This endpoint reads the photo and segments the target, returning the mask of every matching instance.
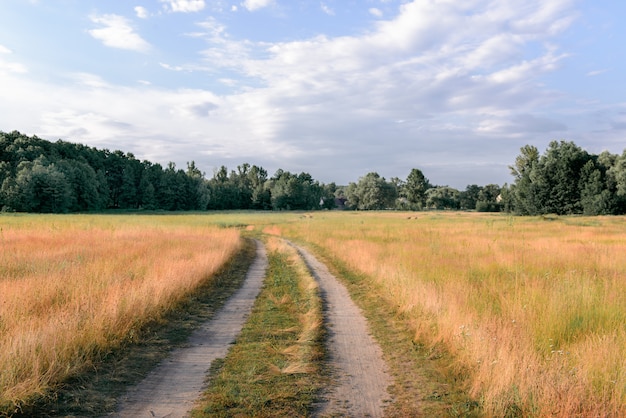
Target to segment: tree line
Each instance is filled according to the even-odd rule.
[[[511,185],[468,185],[463,192],[448,186],[433,185],[418,168],[412,169],[405,180],[394,178],[387,180],[374,171],[345,186],[321,183],[305,172],[297,174],[279,169],[271,178],[265,168],[245,163],[232,170],[222,166],[208,179],[191,160],[185,169],[178,169],[172,161],[164,167],[159,164],[136,159],[133,154],[90,147],[61,140],[53,142],[14,131],[10,133],[0,132],[0,210],[8,211],[52,213],[85,212],[113,209],[182,211],[197,210],[312,210],[341,208],[356,210],[448,210],[507,211],[525,215],[552,213],[563,214],[626,214],[626,152],[621,157],[605,152],[598,156],[589,154],[571,142],[552,142],[544,155],[540,155],[536,147],[526,145],[510,168],[515,182]]]
[[[506,191],[504,198],[507,209],[522,215],[560,214],[610,215],[626,213],[626,149],[620,156],[606,151],[598,155],[590,154],[572,142],[564,141],[552,141],[544,153],[540,154],[536,147],[529,145],[524,146],[510,169],[515,181]]]

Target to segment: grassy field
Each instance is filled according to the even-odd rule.
[[[206,217],[146,216],[6,216],[0,218],[0,411],[9,412],[45,396],[61,382],[83,372],[112,350],[137,339],[140,328],[152,321],[157,321],[187,296],[211,278],[241,247],[239,231],[208,225]]]
[[[423,213],[365,212],[265,213],[237,212],[200,215],[146,216],[0,216],[0,371],[0,392],[4,406],[41,393],[64,376],[79,372],[102,352],[132,339],[140,322],[163,314],[181,294],[191,292],[240,247],[240,231],[244,229],[305,242],[345,279],[356,301],[366,310],[388,359],[410,366],[396,368],[396,378],[405,386],[396,388],[397,411],[423,411],[429,403],[451,415],[478,414],[494,416],[626,416],[626,219],[622,217],[513,217],[492,214],[428,212]],[[277,324],[275,331],[300,325],[302,315],[276,294],[262,303],[286,308],[293,316],[293,325]],[[283,370],[295,361],[290,357],[261,375],[288,381]],[[410,388],[412,379],[430,366],[438,369],[419,376],[425,387]],[[274,250],[274,255],[289,272],[294,263],[283,257],[284,250]],[[223,374],[222,388],[231,388],[227,374]],[[240,343],[251,349],[255,335]],[[451,397],[456,392],[467,395],[468,401]],[[437,386],[427,387],[428,382],[443,379]],[[226,362],[218,373],[230,373]],[[259,304],[256,316],[264,313]]]
[[[399,315],[411,330],[417,343],[443,350],[450,355],[450,377],[457,376],[471,396],[478,401],[484,414],[491,416],[626,416],[626,240],[626,220],[622,217],[589,218],[577,217],[526,218],[466,213],[422,213],[414,214],[386,213],[321,213],[293,222],[271,226],[272,232],[310,242],[329,257],[363,275],[366,287]]]

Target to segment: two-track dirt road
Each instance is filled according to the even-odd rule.
[[[369,333],[367,323],[361,312],[351,299],[346,289],[329,271],[325,265],[321,263],[304,248],[294,245],[319,284],[321,295],[325,303],[325,323],[328,333],[328,359],[334,384],[323,393],[313,414],[317,416],[382,417],[384,404],[389,398],[387,388],[392,382],[382,357],[382,351]],[[213,360],[225,357],[230,346],[240,331],[260,290],[267,266],[266,249],[257,241],[257,256],[247,275],[243,286],[214,318],[194,333],[187,346],[176,351],[143,381],[126,395],[114,417],[185,417],[204,388],[206,375]]]
[[[139,384],[130,390],[122,401],[120,407],[113,417],[135,418],[150,417],[185,417],[204,388],[207,372],[214,359],[225,357],[230,346],[235,340],[252,308],[254,302],[260,291],[268,264],[265,247],[257,241],[256,257],[247,274],[244,284],[227,302],[214,318],[193,333],[186,346],[175,351]]]

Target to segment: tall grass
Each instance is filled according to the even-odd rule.
[[[417,219],[396,213],[325,213],[299,223],[292,222],[273,227],[275,233],[307,240],[320,246],[350,268],[369,277],[373,291],[405,317],[419,342],[443,347],[454,356],[450,372],[463,379],[468,391],[480,401],[485,414],[494,416],[626,416],[626,242],[626,224],[624,218],[513,218],[499,215],[420,213]]]
[[[44,394],[58,383],[89,366],[101,356],[123,343],[135,340],[142,325],[158,319],[184,296],[209,279],[241,246],[238,231],[208,226],[205,218],[195,217],[37,216],[1,216],[0,221],[0,411],[7,412]]]

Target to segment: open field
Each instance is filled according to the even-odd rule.
[[[449,391],[430,393],[419,387],[409,393],[419,394],[401,401],[406,412],[434,400],[448,403],[448,392],[461,389],[473,399],[483,415],[496,416],[626,416],[626,219],[622,217],[551,217],[525,218],[473,213],[327,212],[302,213],[284,212],[276,213],[233,212],[201,215],[151,216],[0,216],[0,251],[1,338],[0,357],[0,365],[3,402],[14,402],[28,393],[39,393],[61,376],[75,373],[109,348],[100,346],[105,336],[111,348],[131,339],[142,318],[155,318],[175,301],[164,296],[178,292],[192,292],[196,282],[190,276],[206,278],[240,247],[240,230],[283,236],[307,245],[344,276],[356,300],[372,317],[375,300],[377,313],[399,325],[397,333],[407,332],[415,348],[423,347],[429,359],[444,359],[442,374]],[[65,341],[79,329],[85,329],[74,351],[63,349]],[[401,344],[381,343],[387,359],[396,356]],[[115,312],[120,317],[109,325],[100,324],[100,318]],[[29,373],[37,379],[18,384],[16,378]],[[396,402],[408,391],[402,386],[395,394]],[[409,386],[410,382],[397,374],[403,370],[395,369],[396,379]],[[205,257],[213,253],[223,254],[210,263]],[[163,290],[149,287],[168,283],[173,287]],[[443,406],[451,415],[463,412]],[[415,362],[426,356],[416,350]],[[79,318],[71,329],[71,317]],[[158,305],[156,296],[165,297]]]
[[[369,288],[400,315],[412,330],[416,342],[451,353],[450,375],[460,377],[471,396],[478,400],[485,414],[492,416],[626,416],[626,240],[626,220],[621,217],[589,218],[525,218],[465,213],[430,213],[406,214],[391,213],[326,213],[273,227],[273,232],[311,242],[322,252],[353,271],[360,273]]]
[[[205,217],[153,216],[1,216],[0,224],[0,410],[8,411],[43,395],[60,382],[83,371],[111,350],[137,338],[137,331],[148,322],[157,321],[183,298],[209,279],[239,250],[241,243],[238,231],[209,226]]]

